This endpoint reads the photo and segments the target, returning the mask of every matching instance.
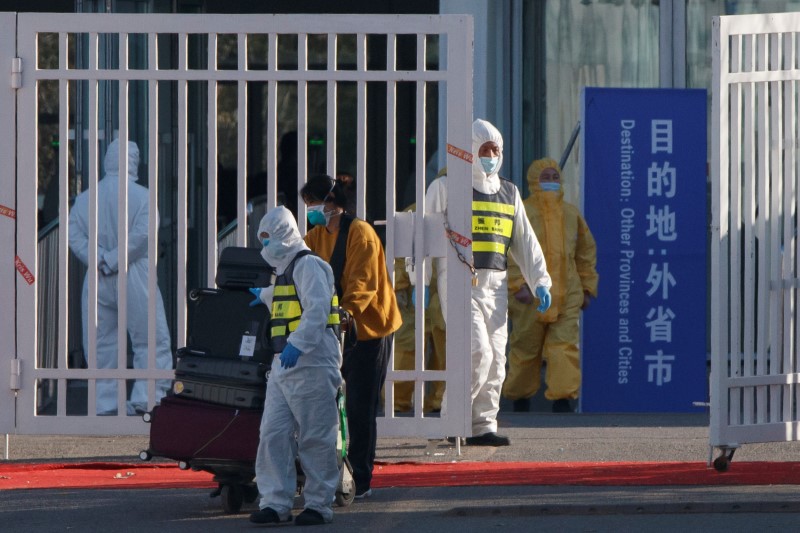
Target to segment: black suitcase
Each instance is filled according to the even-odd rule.
[[[176,397],[244,409],[263,409],[266,395],[266,383],[259,385],[244,385],[231,381],[224,381],[217,379],[205,380],[189,376],[176,377],[173,384],[173,391]]]
[[[250,288],[258,288],[271,286],[274,269],[264,261],[259,248],[227,247],[222,250],[219,260],[216,278],[217,287],[246,291]]]
[[[188,300],[188,327],[186,347],[196,353],[211,357],[248,360],[271,364],[273,355],[270,345],[269,334],[269,322],[270,314],[265,305],[249,306],[255,297],[248,291],[221,289],[195,289],[190,292]]]
[[[265,383],[268,367],[265,363],[251,360],[241,360],[213,357],[208,357],[205,353],[187,348],[180,348],[177,353],[178,360],[175,372],[176,379],[190,378],[188,379],[198,378],[204,380],[220,380],[224,382],[232,382],[243,385],[261,386]]]

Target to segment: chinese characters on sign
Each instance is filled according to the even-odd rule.
[[[706,96],[703,90],[622,89],[585,88],[582,126],[584,213],[598,244],[598,270],[602,281],[600,297],[584,315],[582,347],[583,378],[581,407],[584,412],[675,412],[696,410],[692,403],[707,400],[706,361]]]

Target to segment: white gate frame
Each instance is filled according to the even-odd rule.
[[[3,317],[0,321],[0,433],[8,433],[14,428],[15,416],[16,393],[18,389],[19,361],[17,353],[15,320],[11,320],[12,315],[11,310],[16,300],[16,284],[18,280],[15,267],[16,197],[16,91],[14,87],[16,79],[13,72],[16,68],[16,62],[12,60],[16,54],[16,31],[6,31],[16,27],[16,15],[12,13],[0,13],[0,28],[5,28],[0,34],[0,71],[9,75],[9,81],[2,84],[0,91],[0,124],[4,125],[0,130],[0,302],[3,302]]]
[[[178,82],[178,228],[187,228],[187,81],[208,81],[208,213],[197,214],[207,220],[208,286],[214,286],[216,264],[216,85],[222,81],[237,82],[239,109],[246,109],[246,83],[258,81],[268,83],[267,151],[277,153],[277,82],[298,82],[298,137],[303,140],[307,133],[307,82],[327,82],[328,110],[335,109],[337,81],[357,82],[357,211],[363,217],[366,184],[367,81],[387,83],[387,265],[392,272],[395,257],[412,255],[422,265],[426,256],[447,256],[448,261],[458,261],[454,251],[445,243],[441,217],[407,217],[395,212],[395,90],[398,82],[415,82],[417,87],[416,200],[420,213],[424,212],[425,162],[425,83],[445,83],[447,103],[446,142],[469,152],[472,120],[472,17],[454,14],[443,16],[1,14],[2,28],[17,27],[16,56],[12,32],[2,32],[0,53],[23,69],[15,110],[20,118],[16,153],[18,205],[4,177],[0,198],[16,211],[16,253],[37,279],[29,285],[16,276],[16,294],[7,294],[9,283],[0,286],[5,301],[16,301],[16,331],[1,321],[3,348],[15,332],[18,342],[13,352],[2,352],[20,362],[19,400],[14,421],[6,402],[0,406],[0,431],[26,434],[147,434],[149,427],[139,417],[94,415],[94,380],[103,378],[149,380],[150,405],[153,406],[154,379],[172,378],[171,371],[154,369],[157,220],[154,207],[149,212],[149,291],[150,291],[148,369],[125,369],[124,328],[120,327],[119,369],[97,370],[95,333],[90,329],[88,354],[89,369],[68,369],[65,322],[59,325],[57,368],[37,368],[37,282],[38,257],[36,241],[37,162],[37,81],[54,80],[60,84],[59,138],[68,139],[68,80],[89,80],[89,117],[96,117],[98,80],[118,80],[120,107],[127,105],[129,80],[147,80],[151,104],[161,81]],[[421,371],[421,357],[417,357],[417,370],[388,374],[387,391],[391,380],[417,380],[417,392],[425,381],[447,381],[448,412],[439,417],[422,417],[421,405],[413,418],[393,418],[391,414],[378,422],[381,435],[425,436],[468,435],[471,427],[469,350],[469,277],[467,270],[453,267],[448,278],[447,354],[450,356],[445,371]],[[59,210],[63,230],[59,232],[59,282],[66,287],[68,247],[67,142],[60,143]],[[187,232],[178,231],[177,331],[171,333],[182,347],[186,331]],[[470,235],[470,187],[453,188],[449,193],[449,221],[452,228],[462,235]],[[96,241],[96,183],[99,178],[96,119],[89,118],[90,243]],[[246,220],[246,122],[241,114],[238,122],[237,212],[239,221]],[[66,416],[66,380],[89,380],[89,416]],[[37,33],[58,33],[59,68],[44,70],[37,68]],[[367,70],[365,32],[387,35],[387,70]],[[268,70],[247,70],[247,34],[269,35]],[[217,34],[236,34],[238,44],[238,70],[218,70],[216,59]],[[337,70],[335,52],[337,34],[356,34],[358,59],[356,70]],[[176,34],[180,58],[176,69],[156,69],[157,34]],[[157,106],[149,105],[149,153],[151,207],[157,205]],[[397,34],[417,34],[417,70],[396,71]],[[98,37],[101,34],[119,34],[119,69],[100,69],[97,63]],[[278,70],[277,34],[298,34],[298,70]],[[57,413],[53,416],[36,416],[36,382],[57,380]],[[69,33],[89,34],[88,69],[67,69]],[[208,36],[209,61],[206,69],[188,69],[187,44],[189,34],[204,34]],[[308,70],[308,34],[328,35],[328,70]],[[128,69],[128,34],[148,34],[148,69]],[[426,35],[438,35],[441,49],[445,49],[438,70],[426,70]],[[471,183],[470,168],[461,159],[449,155],[450,183]],[[328,174],[335,174],[336,112],[328,114]],[[275,205],[277,161],[272,157],[268,166],[267,190],[271,205]],[[298,143],[298,183],[304,183],[307,156],[305,142]],[[8,220],[0,221],[2,250],[14,250],[14,234],[7,230]],[[0,96],[0,118],[7,119],[14,94]],[[61,291],[57,302],[60,317],[68,316],[68,291]],[[96,300],[96,268],[90,268],[89,301]],[[119,140],[128,140],[128,118],[120,117]],[[9,128],[1,128],[0,151],[15,145],[13,141],[3,142]],[[0,282],[14,275],[5,262],[0,267]],[[121,324],[125,324],[125,289],[120,290]],[[15,155],[1,152],[4,172]],[[125,387],[119,386],[118,405],[125,406]],[[125,249],[125,224],[121,223],[119,240]],[[240,231],[236,243],[245,246],[246,232]],[[12,367],[0,365],[0,379],[5,377]],[[121,187],[119,206],[125,208],[125,187]],[[305,210],[299,212],[301,232],[305,229]],[[96,320],[96,309],[89,309],[90,323]],[[417,317],[417,330],[422,331],[423,315]],[[90,244],[90,265],[97,249]],[[124,287],[125,271],[120,272],[120,283]]]
[[[716,446],[723,452],[713,463],[720,470],[726,469],[735,449],[744,443],[798,441],[798,364],[797,357],[798,335],[797,296],[798,282],[797,239],[800,222],[798,215],[798,110],[800,13],[714,17],[713,22],[712,183],[711,274],[711,375],[710,460]]]

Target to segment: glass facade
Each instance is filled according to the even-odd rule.
[[[581,90],[585,87],[657,87],[659,83],[659,3],[642,0],[527,0],[524,5],[522,68],[523,139],[522,155],[524,172],[534,160],[544,157],[560,160],[572,133],[580,119],[581,105]],[[577,203],[580,185],[577,171],[581,148],[577,141],[565,165],[564,178],[565,198]],[[523,194],[527,194],[527,182],[523,179]]]

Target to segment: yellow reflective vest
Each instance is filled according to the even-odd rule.
[[[473,189],[472,216],[472,244],[474,264],[475,268],[499,270],[503,271],[507,270],[507,258],[513,230],[515,211],[515,186],[508,180],[500,179],[501,187],[495,194],[486,194]]]
[[[276,353],[282,352],[286,345],[289,334],[297,329],[303,311],[293,279],[293,272],[295,263],[299,258],[313,253],[308,250],[299,251],[282,274],[277,277],[274,287],[270,324],[272,350]],[[328,317],[327,327],[333,329],[336,336],[340,338],[340,320],[338,295],[334,292],[331,302],[331,308]]]

